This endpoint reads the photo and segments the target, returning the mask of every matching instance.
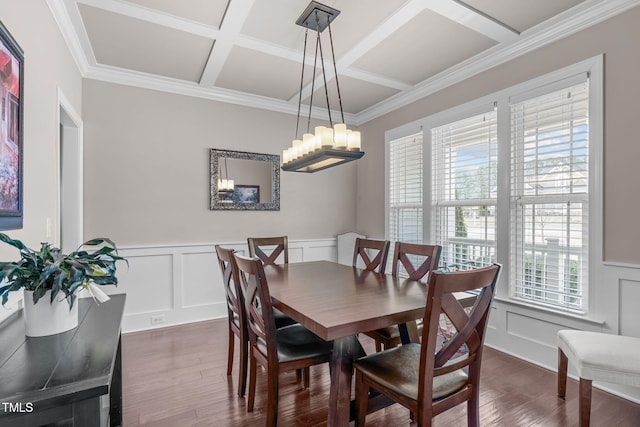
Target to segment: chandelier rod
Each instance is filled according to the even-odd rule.
[[[334,48],[331,29],[330,22],[326,25],[328,26],[330,43],[331,47],[332,59],[334,68],[334,72],[336,81],[337,92],[340,109],[341,116],[342,120],[342,123],[346,123],[344,117],[343,107],[342,105],[340,89],[338,79],[337,67],[336,64]],[[326,88],[326,80],[325,82],[325,90]]]
[[[304,46],[303,54],[302,69],[300,83],[299,98],[297,114],[296,129],[294,139],[298,139],[299,126],[300,120],[301,107],[302,95],[304,75],[305,71],[306,57],[307,44],[308,32],[308,27],[305,31]]]
[[[314,94],[315,90],[315,80],[317,65],[318,52],[318,48],[320,40],[320,34],[318,31],[316,41],[316,45],[314,58],[314,62],[312,80],[311,93],[309,105],[309,111],[307,123],[307,133],[310,133],[310,122],[312,113],[313,99]]]
[[[320,32],[318,31],[317,35],[320,49],[320,53],[323,79],[325,95],[326,96],[327,108],[328,115],[330,127],[333,127],[333,123],[331,113],[328,91],[326,76],[325,66],[322,47],[321,42]],[[318,13],[316,9],[316,23],[318,27],[320,26],[319,21]]]

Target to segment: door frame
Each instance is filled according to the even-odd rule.
[[[83,122],[81,117],[58,86],[57,106],[58,124],[56,153],[57,157],[57,224],[58,230],[56,238],[62,251],[71,251],[78,247],[83,241]],[[75,178],[77,184],[73,196],[65,195],[62,187],[63,183],[62,172]],[[66,196],[64,209],[69,209],[71,214],[75,219],[73,227],[63,226],[63,199]],[[62,163],[63,159],[70,157],[74,160]],[[63,233],[67,233],[65,239]]]

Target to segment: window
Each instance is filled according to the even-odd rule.
[[[437,127],[431,129],[431,134],[433,171],[432,178],[433,232],[434,241],[442,246],[441,265],[447,269],[464,270],[488,265],[496,261],[496,237],[497,159],[497,116],[495,110],[485,113]]]
[[[511,301],[574,314],[586,315],[595,303],[589,296],[589,284],[601,275],[602,245],[601,211],[602,207],[602,57],[599,56],[389,131],[392,135],[420,127],[424,133],[392,140],[388,145],[387,239],[399,241],[422,241],[443,246],[440,269],[463,270],[499,262],[504,266],[497,294]]]
[[[537,302],[579,310],[584,309],[583,298],[587,283],[589,188],[589,121],[588,86],[586,82],[511,104],[511,283],[513,296]]]
[[[422,133],[394,140],[389,143],[388,152],[389,159],[388,164],[389,169],[388,174],[388,214],[387,219],[388,239],[392,241],[398,241],[410,243],[421,243],[423,239],[423,142]]]

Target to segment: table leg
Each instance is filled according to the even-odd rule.
[[[100,427],[101,423],[101,406],[100,398],[99,396],[72,403],[73,427],[86,427],[91,426]]]
[[[409,321],[411,322],[403,323],[398,325],[401,340],[402,344],[407,344],[412,342],[415,343],[420,343],[420,337],[418,332],[417,325],[415,321]]]
[[[122,425],[122,373],[121,350],[121,336],[118,341],[118,345],[116,353],[115,362],[111,382],[109,397],[110,401],[109,420],[109,425],[113,427]]]
[[[353,362],[355,358],[362,356],[364,352],[356,336],[350,336],[334,340],[333,352],[331,366],[331,382],[329,404],[328,427],[349,426],[351,398],[351,389],[353,369]]]

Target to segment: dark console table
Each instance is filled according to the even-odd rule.
[[[0,425],[4,427],[23,426],[38,426],[54,423],[84,427],[93,426],[119,426],[122,422],[121,342],[120,335],[121,323],[125,302],[125,294],[111,296],[111,300],[97,306],[91,298],[79,300],[79,326],[67,332],[50,336],[33,338],[25,336],[22,311],[15,313],[0,324]]]

